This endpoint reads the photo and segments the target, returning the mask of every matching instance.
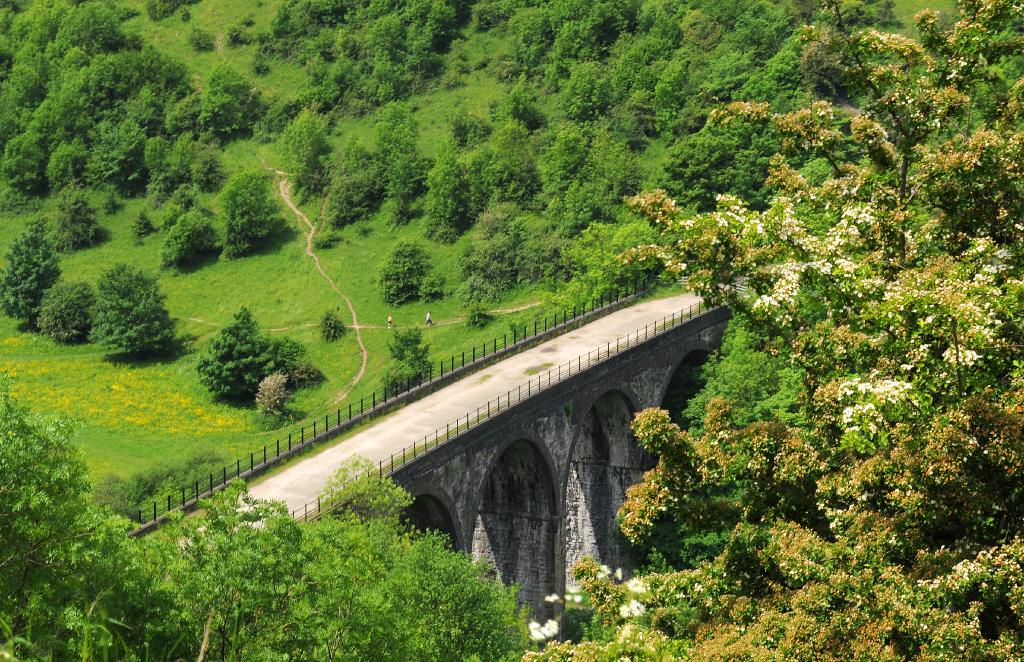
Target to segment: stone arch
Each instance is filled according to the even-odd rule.
[[[543,598],[557,590],[555,565],[556,511],[553,477],[549,462],[537,445],[528,440],[517,440],[503,450],[488,473],[483,483],[473,532],[472,551],[474,557],[486,559],[493,565],[502,581],[520,586],[518,597],[520,603],[531,604],[537,617],[550,616],[550,606]]]
[[[681,413],[687,402],[699,391],[702,384],[698,377],[700,369],[709,358],[712,347],[701,345],[690,348],[674,366],[661,391],[658,401],[658,405],[667,410],[675,422],[680,422]]]
[[[446,506],[442,499],[429,493],[424,493],[415,497],[412,504],[405,511],[404,518],[408,525],[420,531],[435,531],[447,535],[454,549],[461,549],[461,542],[458,535],[458,528],[450,508]]]
[[[632,485],[641,481],[644,472],[654,466],[655,460],[638,445],[629,426],[638,408],[634,401],[618,389],[604,393],[586,409],[571,448],[564,482],[564,539],[566,584],[573,585],[571,569],[576,562],[586,556],[593,557],[612,568],[632,569],[632,563],[627,544],[618,529],[615,518],[626,497],[626,490]]]

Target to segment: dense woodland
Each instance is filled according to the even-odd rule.
[[[19,222],[0,280],[4,313],[60,343],[97,342],[128,363],[194,354],[194,378],[214,398],[284,412],[287,390],[325,378],[303,342],[263,331],[247,307],[201,344],[182,336],[164,303],[167,273],[197,273],[272,252],[279,210],[267,166],[235,160],[233,145],[269,145],[336,249],[358,229],[401,237],[375,275],[375,296],[396,305],[428,299],[481,307],[525,286],[551,291],[551,302],[578,302],[650,273],[674,281],[735,312],[723,346],[662,409],[638,413],[633,431],[659,464],[631,491],[618,523],[642,565],[627,582],[589,560],[574,568],[583,594],[566,596],[558,623],[528,626],[509,590],[433,534],[406,531],[399,516],[409,497],[389,483],[340,475],[327,492],[339,515],[302,526],[273,504],[238,511],[241,484],[212,501],[206,511],[142,541],[125,538],[128,522],[95,499],[73,423],[26,412],[14,377],[0,398],[0,658],[515,659],[1018,659],[1024,656],[1024,482],[1024,368],[1020,359],[1024,256],[1024,6],[1011,0],[960,0],[956,11],[924,11],[909,25],[903,3],[882,0],[618,2],[285,0],[260,28],[240,14],[223,36],[189,28],[194,52],[256,44],[253,61],[211,71],[200,82],[125,23],[183,21],[199,5],[165,0],[140,3],[46,1],[0,4],[0,202]],[[139,205],[130,228],[152,245],[154,263],[110,265],[94,284],[65,271],[70,256],[112,240],[97,220],[119,205]],[[424,146],[424,95],[458,90],[481,80],[502,92],[485,111],[455,107]],[[394,333],[382,379],[400,379],[428,358],[421,331]],[[285,94],[257,85],[276,70],[299,65],[303,84]],[[153,476],[139,476],[99,499],[115,506],[152,488]],[[344,336],[344,322],[333,312],[317,326],[323,338]],[[460,286],[448,283],[435,255],[453,258]]]

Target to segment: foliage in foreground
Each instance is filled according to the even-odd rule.
[[[491,579],[485,566],[455,552],[438,535],[409,535],[394,510],[373,518],[345,512],[306,526],[291,518],[283,504],[256,501],[238,481],[204,505],[204,513],[176,523],[163,533],[136,540],[127,537],[128,522],[91,501],[85,465],[71,438],[71,425],[35,418],[17,404],[5,383],[0,390],[0,469],[5,477],[0,494],[0,613],[11,616],[0,636],[0,652],[11,659],[199,659],[390,660],[515,659],[525,645],[512,590]],[[401,492],[403,504],[410,499],[389,481],[362,482],[359,494],[370,504],[382,501],[372,493]]]
[[[851,29],[837,1],[824,3],[835,12],[834,27],[808,33],[812,43],[826,44],[844,66],[862,111],[853,115],[824,101],[793,113],[775,113],[763,103],[737,103],[714,118],[727,126],[746,121],[769,127],[783,149],[773,160],[768,184],[775,195],[764,211],[754,211],[735,197],[720,197],[717,212],[688,214],[662,191],[633,201],[662,231],[658,246],[637,253],[660,259],[710,303],[727,303],[767,348],[788,360],[801,376],[799,416],[775,416],[750,423],[722,398],[707,398],[702,428],[681,431],[662,410],[639,413],[632,426],[640,443],[660,461],[630,493],[619,519],[624,535],[642,546],[664,518],[699,529],[732,523],[721,552],[692,569],[666,569],[643,576],[640,594],[585,563],[575,568],[604,628],[605,637],[577,645],[556,643],[534,658],[553,660],[689,657],[693,659],[1020,659],[1024,650],[1024,472],[1024,373],[1019,359],[1024,293],[1024,250],[1021,243],[1024,190],[1017,174],[1024,165],[1024,80],[1021,76],[1020,3],[1006,0],[963,0],[959,21],[945,28],[929,10],[916,18],[922,40]],[[811,157],[826,165],[827,171],[798,170],[791,163]]]

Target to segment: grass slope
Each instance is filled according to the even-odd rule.
[[[37,411],[66,413],[81,422],[80,440],[94,474],[125,474],[189,453],[214,450],[232,458],[280,435],[249,410],[213,401],[198,381],[195,365],[206,344],[242,305],[248,305],[264,328],[302,341],[327,378],[323,384],[297,393],[294,410],[305,420],[346,405],[379,385],[379,376],[388,361],[386,315],[393,314],[398,325],[421,324],[427,308],[438,322],[464,315],[454,299],[391,308],[382,301],[377,281],[380,265],[397,242],[414,238],[429,247],[435,268],[451,287],[459,283],[458,260],[469,237],[448,246],[425,241],[422,218],[395,229],[380,215],[340,231],[341,241],[333,249],[317,249],[327,273],[354,302],[370,357],[365,378],[344,401],[335,397],[347,388],[359,368],[358,346],[351,332],[335,344],[321,341],[316,323],[327,309],[344,305],[305,254],[305,227],[281,204],[282,223],[273,246],[259,255],[238,260],[217,260],[187,274],[158,269],[161,233],[136,246],[129,231],[131,219],[145,208],[155,220],[161,216],[143,199],[134,199],[101,220],[109,238],[101,245],[66,256],[61,263],[65,278],[95,281],[102,272],[118,262],[128,262],[158,273],[169,309],[181,332],[191,339],[189,352],[172,360],[138,365],[113,361],[94,345],[67,347],[22,330],[12,320],[0,320],[0,370],[15,376],[20,397]],[[227,29],[248,16],[254,31],[268,26],[280,0],[207,0],[188,6],[189,22],[176,15],[155,23],[147,17],[143,0],[125,1],[140,13],[126,24],[147,42],[186,64],[200,87],[216,66],[226,63],[252,77],[268,99],[288,96],[302,85],[306,75],[298,63],[273,60],[268,74],[255,77],[250,71],[256,46],[228,44]],[[447,134],[447,120],[456,108],[467,107],[483,115],[504,96],[509,86],[491,77],[481,65],[508,47],[498,36],[467,30],[448,59],[459,58],[463,75],[439,82],[434,90],[408,99],[420,130],[420,149],[429,157]],[[530,322],[543,309],[535,308],[499,318],[483,330],[468,329],[463,323],[440,324],[425,332],[436,359],[503,334],[512,319]],[[275,146],[242,139],[228,145],[222,157],[228,175],[246,167],[280,168],[283,161]],[[373,129],[373,117],[342,119],[333,130],[335,148],[353,139],[369,142]],[[648,182],[656,182],[666,145],[654,140],[640,160]],[[27,215],[0,216],[0,246],[7,246],[23,229]],[[897,15],[906,22],[925,5],[947,8],[949,1],[897,0]],[[196,53],[189,44],[189,33],[197,27],[214,35],[214,50]],[[537,299],[538,291],[526,288],[508,295],[500,307],[514,307]],[[301,205],[308,218],[319,221],[319,200]],[[220,202],[210,194],[201,202],[217,212]]]

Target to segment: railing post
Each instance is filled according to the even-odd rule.
[[[250,470],[251,472],[254,466],[254,455],[251,451],[250,454]]]
[[[267,452],[266,447],[264,444],[263,451],[263,464],[266,464],[267,460]]]
[[[279,457],[280,455],[280,441],[278,438],[276,441],[276,448],[275,457]]]
[[[157,504],[155,500],[153,502],[153,521],[156,521],[157,517]]]
[[[236,477],[240,476],[240,459],[236,459]]]
[[[290,431],[288,434],[288,451],[290,452],[292,448],[292,436]]]
[[[351,402],[348,406],[348,420],[351,420],[352,418],[352,406]]]
[[[226,485],[226,467],[222,466],[222,484]]]
[[[372,394],[372,405],[371,410],[376,407],[376,397],[375,390]]]

